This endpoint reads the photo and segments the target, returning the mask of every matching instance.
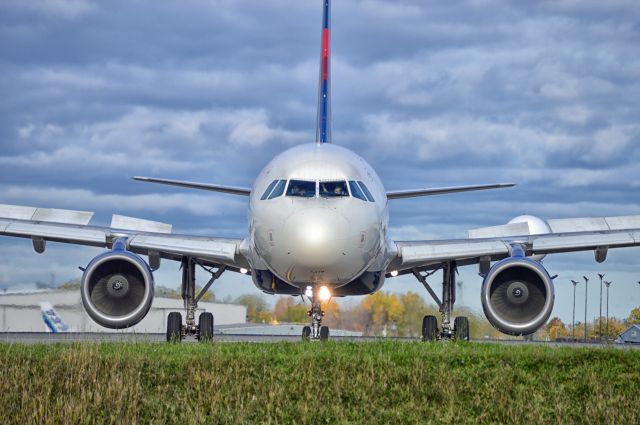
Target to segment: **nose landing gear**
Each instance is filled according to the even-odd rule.
[[[325,314],[321,307],[321,302],[329,300],[331,295],[326,285],[321,287],[307,287],[305,294],[311,302],[311,308],[307,313],[311,320],[311,326],[303,326],[302,335],[303,340],[315,340],[326,341],[329,337],[329,328],[326,326],[322,326],[322,320]]]

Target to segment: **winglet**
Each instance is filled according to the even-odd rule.
[[[323,22],[322,33],[321,56],[319,78],[318,111],[317,133],[316,140],[317,144],[327,143],[331,143],[331,81],[330,58],[330,0],[323,0]]]

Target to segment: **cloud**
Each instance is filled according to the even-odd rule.
[[[89,13],[97,7],[89,1],[85,0],[32,0],[27,2],[16,0],[7,0],[4,6],[14,10],[24,10],[32,13],[41,14],[54,18],[75,19],[79,18]]]
[[[0,186],[0,198],[6,203],[39,207],[54,207],[66,209],[76,209],[81,208],[92,211],[109,211],[119,214],[124,214],[134,212],[146,214],[152,213],[156,216],[173,212],[185,212],[196,216],[213,217],[235,210],[239,211],[247,204],[235,198],[216,198],[207,193],[197,194],[146,194],[132,195],[110,194],[97,194],[89,190],[48,187]]]

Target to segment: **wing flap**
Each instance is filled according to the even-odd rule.
[[[536,237],[532,242],[532,252],[540,254],[544,254],[558,252],[564,252],[582,250],[589,250],[596,249],[600,247],[627,247],[640,244],[640,239],[633,233],[621,231],[614,231],[610,233],[595,234],[591,233],[576,235],[567,234],[563,235],[548,235]]]
[[[636,215],[634,216],[626,216],[610,217],[606,217],[606,220],[611,230],[634,229],[640,229],[640,215]]]
[[[497,238],[529,235],[530,231],[529,226],[527,222],[519,222],[510,224],[487,227],[469,230],[468,235],[469,239]]]
[[[93,212],[80,211],[57,209],[28,207],[24,206],[0,204],[0,218],[23,220],[80,225],[88,225],[94,214]]]
[[[136,218],[113,214],[110,227],[114,229],[120,229],[133,231],[148,232],[171,234],[172,230],[172,225],[159,222]]]
[[[591,232],[617,230],[632,229],[636,229],[640,228],[640,215],[633,216],[597,217],[580,218],[552,219],[547,221],[553,233]]]
[[[553,233],[566,233],[577,232],[600,231],[606,231],[610,229],[605,218],[603,217],[598,217],[596,218],[580,218],[556,219],[548,220],[549,227]]]

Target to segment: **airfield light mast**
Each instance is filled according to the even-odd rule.
[[[606,336],[606,341],[609,342],[609,288],[612,283],[611,281],[605,281],[606,289],[607,289],[606,294],[606,316],[607,314],[606,323],[606,332],[607,338]]]
[[[599,330],[599,341],[602,342],[602,298],[603,282],[604,274],[598,273],[598,275],[600,279],[600,307],[598,320]]]
[[[588,287],[588,283],[589,279],[585,276],[582,277],[585,281],[585,314],[584,327],[585,325],[584,334],[584,339],[586,343],[587,337],[587,325],[588,327],[587,320],[587,307]]]
[[[576,295],[576,287],[579,282],[574,280],[571,280],[571,281],[573,285],[573,303],[572,324],[572,338],[575,343],[575,315]]]

